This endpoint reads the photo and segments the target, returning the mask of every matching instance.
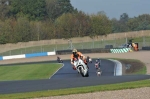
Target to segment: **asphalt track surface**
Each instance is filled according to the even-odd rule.
[[[126,82],[142,80],[146,79],[150,79],[150,75],[137,75],[119,76],[114,76],[114,69],[115,63],[109,60],[101,59],[102,64],[101,67],[102,71],[103,71],[101,76],[99,78],[96,74],[96,71],[94,67],[94,63],[88,63],[90,69],[89,70],[89,77],[83,77],[74,70],[71,68],[70,61],[64,61],[64,66],[57,71],[50,79],[34,80],[29,80],[11,81],[1,81],[0,84],[0,94],[4,94],[19,93],[30,92],[48,90],[52,90],[61,89],[72,88],[89,86],[102,85],[119,83]],[[57,61],[52,61],[50,62],[54,63]],[[12,64],[10,65],[6,65],[9,66],[13,66]],[[49,62],[43,62],[46,63],[51,63]],[[42,61],[41,63],[43,63]],[[25,64],[27,64],[26,62]]]

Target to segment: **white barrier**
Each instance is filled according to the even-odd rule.
[[[115,63],[114,74],[114,76],[122,76],[122,66],[121,62],[117,61],[119,60],[108,59],[111,61]]]
[[[2,56],[2,60],[15,59],[23,58],[27,58],[26,55],[27,54],[21,54],[23,55],[18,55],[6,56]],[[54,51],[52,52],[47,52],[47,55],[56,55],[56,52]],[[33,54],[34,54],[34,53],[33,52]],[[41,54],[41,56],[42,56],[42,55]]]
[[[51,55],[56,55],[56,52],[54,51],[52,52],[47,52],[48,56]]]
[[[25,58],[25,54],[21,54],[23,55],[17,55],[7,56],[3,56],[3,60],[14,59]]]

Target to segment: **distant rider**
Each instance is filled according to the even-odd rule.
[[[87,62],[88,62],[92,63],[92,59],[88,56],[87,57]]]
[[[99,67],[96,72],[98,77],[99,76],[101,75],[101,71]]]
[[[59,62],[60,61],[60,57],[58,55],[57,57],[57,61]]]
[[[75,65],[74,67],[74,62],[75,58],[78,59],[79,58],[83,60],[86,65],[87,65],[86,57],[80,52],[77,51],[77,49],[73,49],[72,52],[71,57],[71,61],[72,67],[75,71],[76,69]],[[89,68],[88,65],[87,67]]]
[[[90,57],[88,55],[87,58],[87,62],[89,62]]]
[[[97,60],[100,62],[100,61],[99,57]]]
[[[96,59],[95,63],[95,67],[96,69],[100,68],[100,60],[98,59]],[[97,66],[99,67],[96,67]]]

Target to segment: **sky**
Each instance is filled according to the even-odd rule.
[[[139,15],[146,14],[150,14],[150,0],[70,0],[73,7],[86,13],[87,14],[97,14],[97,12],[102,11],[104,11],[107,17],[109,17],[109,19],[116,18],[116,19],[120,19],[120,15],[124,14],[122,13],[127,13],[130,18],[134,17],[138,17]]]

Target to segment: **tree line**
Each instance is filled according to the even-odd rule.
[[[124,14],[120,15],[120,19],[118,20],[114,18],[113,19],[109,19],[104,12],[101,11],[96,14],[92,14],[90,15],[86,14],[83,12],[76,9],[71,5],[70,0],[0,0],[0,44],[23,42],[42,40],[46,40],[53,39],[62,38],[66,39],[74,37],[79,37],[88,36],[92,37],[102,35],[106,35],[112,33],[125,32],[132,31],[145,30],[149,30],[150,28],[150,15],[148,14],[139,15],[138,17],[130,18],[127,13],[122,13]]]

